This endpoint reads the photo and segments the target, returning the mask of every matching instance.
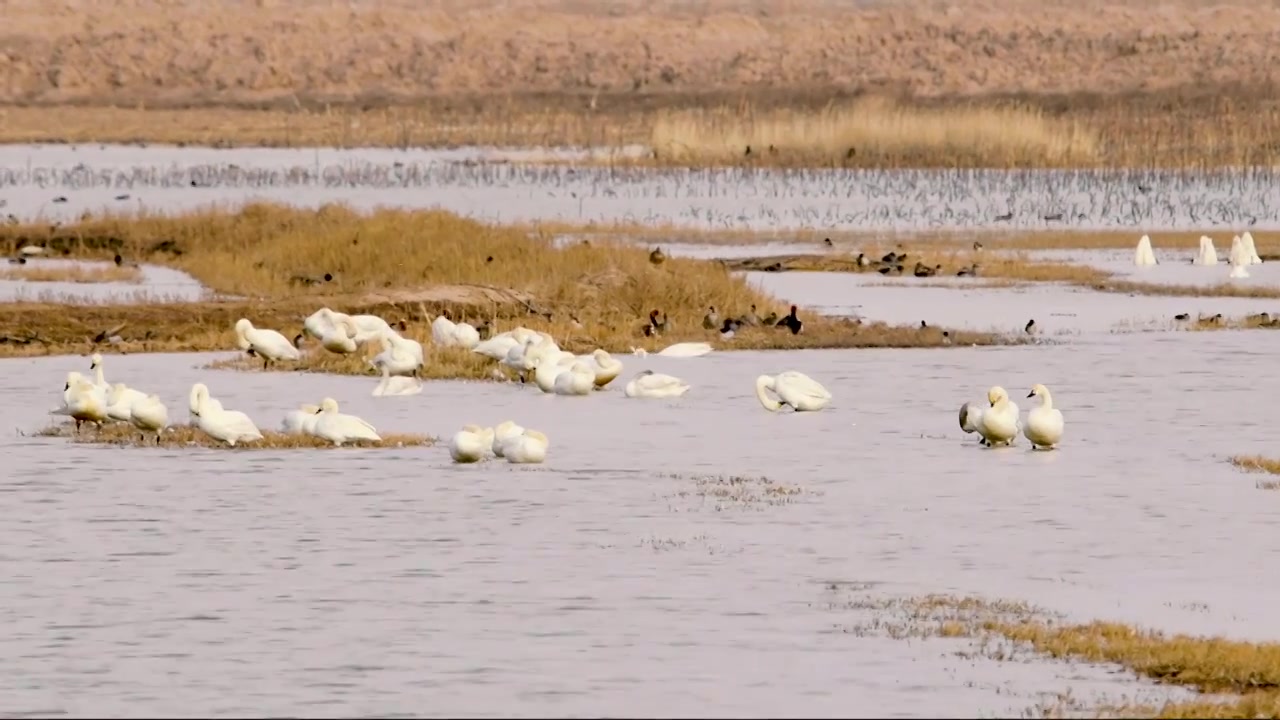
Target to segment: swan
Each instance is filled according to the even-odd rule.
[[[370,394],[376,397],[405,396],[420,394],[422,390],[422,384],[416,377],[392,376],[387,366],[383,365],[381,369],[381,379]]]
[[[494,441],[494,428],[483,428],[473,425],[466,425],[450,439],[449,450],[451,458],[455,463],[474,463],[482,459],[486,451],[492,448]]]
[[[556,395],[585,396],[591,393],[594,386],[595,372],[586,364],[575,360],[567,369],[560,372],[555,379],[553,389]]]
[[[262,357],[264,370],[272,361],[289,360],[298,360],[300,356],[300,351],[291,341],[279,332],[274,330],[256,328],[248,318],[241,318],[236,322],[234,327],[240,349],[244,350]]]
[[[102,389],[104,394],[109,390],[110,386],[104,379],[103,365],[103,359],[102,355],[98,353],[94,353],[91,357],[91,363],[90,370],[95,372],[94,384]]]
[[[1249,231],[1245,231],[1241,237],[1244,245],[1250,264],[1261,264],[1262,260],[1257,253],[1254,239]]]
[[[492,450],[497,457],[503,457],[503,452],[502,445],[509,439],[524,433],[525,429],[521,426],[509,420],[501,423],[493,428],[494,436],[492,442]]]
[[[374,427],[362,419],[355,416],[340,413],[337,401],[327,397],[322,400],[312,432],[314,436],[331,441],[336,446],[340,446],[344,443],[361,440],[382,441]]]
[[[656,355],[666,357],[673,357],[684,358],[701,356],[712,352],[712,347],[709,343],[703,342],[684,342],[671,345],[657,352]]]
[[[434,344],[443,347],[458,346],[470,349],[476,348],[480,341],[478,330],[473,326],[467,323],[455,323],[445,314],[441,314],[432,321],[432,337]]]
[[[76,390],[73,389],[83,380],[93,385],[92,381],[88,381],[79,371],[69,371],[66,377],[63,394],[63,407],[69,405]]]
[[[157,395],[153,394],[142,397],[135,397],[130,407],[130,422],[142,432],[142,439],[146,440],[146,432],[153,431],[156,435],[156,444],[159,445],[161,434],[168,425],[168,412],[166,407]]]
[[[978,430],[990,446],[998,444],[1011,445],[1018,433],[1019,409],[1009,398],[1003,387],[993,386],[988,393],[989,408],[983,412],[978,423]]]
[[[662,398],[679,397],[686,393],[690,387],[687,383],[671,375],[655,373],[651,370],[646,370],[639,373],[628,382],[624,389],[624,396],[630,398]]]
[[[389,329],[378,338],[385,348],[371,360],[372,367],[384,369],[393,375],[411,375],[416,376],[424,363],[424,351],[421,344],[415,340],[403,337],[394,331]]]
[[[1033,450],[1038,448],[1053,449],[1061,440],[1064,429],[1064,420],[1061,411],[1053,407],[1052,397],[1048,389],[1042,384],[1035,384],[1027,397],[1040,397],[1042,401],[1041,405],[1029,411],[1024,429],[1024,436],[1031,442]]]
[[[480,340],[479,331],[473,325],[463,322],[461,323],[456,323],[453,332],[453,345],[472,350],[479,344]]]
[[[320,339],[322,345],[327,351],[343,354],[355,353],[359,346],[356,338],[359,334],[359,329],[350,316],[342,315],[337,317],[335,324],[326,328]]]
[[[311,404],[303,404],[298,408],[287,412],[282,425],[282,429],[286,434],[301,435],[312,435],[320,406]]]
[[[972,433],[979,432],[979,442],[985,445],[987,441],[980,435],[981,420],[983,412],[983,407],[970,402],[966,402],[960,409],[959,414],[959,421],[961,429],[966,433]]]
[[[1154,254],[1149,236],[1144,234],[1140,239],[1135,249],[1134,266],[1153,266],[1157,264]]]
[[[471,351],[501,362],[511,350],[522,343],[514,334],[502,333],[477,344]]]
[[[767,410],[776,411],[785,405],[790,405],[795,411],[816,411],[825,408],[833,397],[821,384],[804,374],[796,371],[786,371],[776,376],[760,375],[756,381],[756,394],[762,406]],[[771,390],[777,395],[780,401],[773,399],[766,394],[765,389]]]
[[[65,406],[52,410],[50,414],[71,416],[74,420],[77,434],[83,422],[92,422],[101,427],[102,423],[108,419],[106,395],[102,388],[77,373],[73,380],[69,374],[67,385],[64,389]]]
[[[128,387],[123,383],[114,383],[106,393],[107,414],[110,419],[125,422],[132,422],[132,407],[135,401],[146,399],[146,394]]]
[[[204,401],[214,410],[219,412],[223,410],[221,403],[214,398],[208,396],[207,387],[202,384],[198,383],[193,385],[189,395],[189,415],[194,423],[199,416],[200,394],[198,388],[204,388]]]
[[[534,378],[536,386],[545,393],[551,394],[556,392],[556,380],[561,373],[577,360],[576,355],[563,351],[558,350],[546,352],[532,359],[531,365],[534,371]]]
[[[510,350],[503,363],[517,371],[522,381],[526,381],[528,371],[534,369],[538,358],[552,352],[561,352],[558,344],[552,339],[544,334],[534,334],[526,337],[523,344]]]
[[[549,442],[547,436],[538,431],[525,429],[521,434],[508,436],[502,445],[502,454],[510,464],[534,464],[544,462]]]
[[[377,315],[365,314],[352,316],[334,311],[327,307],[323,307],[304,320],[304,332],[318,339],[322,339],[340,326],[345,325],[349,327],[352,340],[358,345],[375,338],[391,328],[385,320]]]
[[[194,414],[198,428],[211,437],[233,447],[237,442],[259,440],[264,437],[253,422],[245,413],[238,411],[229,411],[222,409],[221,404],[211,400],[207,386],[202,383],[196,383],[191,389],[191,397],[195,402]]]
[[[598,388],[603,388],[619,376],[623,369],[623,363],[611,356],[608,352],[601,348],[597,348],[591,354],[580,357],[580,361],[585,362],[592,370],[594,374],[594,385]]]
[[[1200,239],[1200,248],[1197,256],[1193,261],[1194,264],[1201,265],[1214,265],[1218,264],[1218,260],[1216,250],[1210,237],[1202,235]]]

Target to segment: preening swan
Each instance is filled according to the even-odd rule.
[[[573,361],[568,368],[563,370],[555,377],[553,390],[556,395],[585,396],[589,394],[594,386],[595,375],[592,369],[582,362]]]
[[[191,397],[195,405],[194,413],[197,427],[211,437],[234,447],[236,443],[262,439],[262,435],[250,418],[244,412],[223,410],[220,403],[211,400],[207,386],[202,383],[196,383],[191,389]]]
[[[487,451],[491,450],[495,439],[494,428],[483,428],[473,425],[466,425],[450,439],[449,450],[451,458],[455,463],[474,463],[482,459]]]
[[[559,375],[578,359],[574,354],[559,350],[554,350],[543,353],[534,357],[529,363],[534,371],[534,380],[537,387],[545,393],[551,394],[556,392],[556,380]]]
[[[1048,389],[1042,384],[1035,384],[1027,397],[1040,397],[1042,401],[1041,405],[1031,410],[1028,414],[1023,434],[1032,443],[1032,449],[1053,449],[1061,440],[1064,429],[1064,419],[1061,411],[1053,407],[1052,397]]]
[[[1134,266],[1153,266],[1157,264],[1149,236],[1144,234],[1139,241],[1135,249]]]
[[[154,432],[156,436],[156,445],[160,443],[160,435],[168,425],[168,413],[166,407],[157,395],[152,394],[144,397],[134,399],[131,406],[130,417],[132,424],[141,431],[144,441],[148,431]]]
[[[358,417],[340,413],[337,401],[332,398],[324,398],[317,414],[317,420],[313,429],[313,435],[333,442],[336,447],[345,443],[362,440],[382,441],[372,425]]]
[[[348,333],[354,343],[360,345],[380,335],[391,328],[389,324],[379,316],[366,314],[353,316],[333,311],[329,308],[323,307],[304,320],[304,332],[322,341],[325,336],[344,326],[348,329]],[[334,352],[353,352],[336,350]]]
[[[282,429],[286,434],[303,435],[314,435],[314,426],[318,418],[317,414],[321,408],[317,405],[309,404],[303,404],[298,408],[287,412],[282,425]]]
[[[470,349],[476,348],[480,343],[479,332],[475,327],[467,323],[455,323],[446,314],[442,314],[432,321],[432,339],[434,344],[441,347],[448,347],[455,346]]]
[[[388,329],[377,338],[385,348],[370,361],[374,368],[387,370],[391,375],[416,375],[424,363],[424,351],[420,343],[415,340],[401,336],[393,330]]]
[[[374,388],[371,394],[376,397],[407,396],[419,394],[422,390],[422,384],[416,377],[392,376],[385,364],[381,369],[381,380]]]
[[[602,348],[598,348],[589,355],[579,358],[590,366],[594,373],[594,385],[598,388],[603,388],[619,376],[623,369],[623,363],[612,356]]]
[[[655,373],[651,370],[646,370],[639,373],[628,382],[624,389],[624,396],[630,398],[662,398],[679,397],[686,393],[690,387],[687,383],[671,375]]]
[[[98,386],[76,373],[74,379],[69,373],[67,385],[64,389],[65,406],[51,411],[51,414],[71,416],[75,421],[77,434],[83,422],[91,422],[101,426],[104,421],[108,419],[106,395],[102,387]]]
[[[264,368],[268,367],[271,362],[283,360],[296,360],[300,358],[300,352],[289,339],[275,330],[255,328],[250,320],[241,317],[235,324],[234,328],[236,333],[238,346],[243,350],[263,358]]]
[[[1214,265],[1218,264],[1218,258],[1211,237],[1201,235],[1200,244],[1198,253],[1192,263],[1199,265]]]
[[[351,316],[342,315],[337,317],[333,325],[325,328],[320,338],[322,347],[331,352],[342,354],[355,353],[359,346],[356,338],[359,334],[359,330]]]
[[[223,411],[221,403],[217,399],[210,397],[206,386],[200,383],[193,385],[189,395],[189,412],[192,422],[195,423],[200,414],[199,407],[201,401],[201,392],[199,389],[203,388],[204,401],[215,411]]]
[[[805,374],[795,371],[786,371],[775,376],[761,375],[757,378],[755,384],[757,397],[764,408],[771,411],[776,411],[787,405],[798,411],[815,411],[823,409],[830,403],[832,396],[823,386]],[[766,390],[771,390],[779,399],[775,400],[766,394]]]
[[[981,418],[983,411],[982,407],[973,403],[967,402],[960,407],[959,416],[959,423],[962,430],[966,433],[972,433],[979,432],[979,439],[982,444],[986,444],[985,438],[980,435]]]
[[[984,411],[980,417],[978,430],[986,441],[993,446],[998,444],[1011,445],[1018,432],[1019,409],[1009,398],[1003,387],[993,386],[988,393],[989,408]]]
[[[111,385],[106,394],[107,410],[107,416],[113,420],[125,422],[132,422],[132,408],[135,401],[144,400],[147,395],[129,387],[123,383],[116,383]]]
[[[494,435],[492,443],[492,450],[497,457],[503,457],[502,444],[512,437],[523,434],[525,429],[521,426],[509,420],[501,423],[493,428]]]
[[[549,442],[547,437],[539,431],[526,429],[520,434],[507,436],[502,445],[502,455],[510,464],[532,464],[544,462],[546,456]]]

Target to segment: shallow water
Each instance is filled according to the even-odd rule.
[[[586,398],[562,398],[513,385],[438,381],[411,398],[372,398],[373,378],[197,370],[209,355],[107,356],[106,377],[159,393],[182,422],[189,383],[203,379],[227,408],[245,410],[264,427],[276,426],[289,408],[330,395],[383,430],[449,435],[464,423],[510,420],[548,432],[552,445],[544,467],[452,466],[445,448],[271,452],[101,448],[11,434],[0,440],[10,464],[2,489],[3,606],[9,631],[0,641],[0,710],[8,712],[355,715],[380,713],[496,715],[927,716],[1008,715],[1036,702],[1039,691],[1130,693],[1138,685],[1102,669],[961,659],[950,653],[964,643],[895,641],[840,632],[857,614],[831,605],[830,582],[866,583],[875,597],[940,592],[1028,600],[1084,620],[1108,618],[1181,631],[1272,639],[1280,635],[1274,575],[1257,571],[1280,557],[1272,529],[1280,519],[1280,499],[1225,463],[1227,455],[1271,450],[1275,420],[1265,399],[1280,390],[1273,374],[1259,371],[1280,348],[1280,333],[1223,332],[1083,338],[1067,347],[717,353],[694,359],[620,357],[627,366],[615,389]],[[956,409],[1000,382],[1026,411],[1025,387],[1048,384],[1069,425],[1061,451],[985,450],[957,427]],[[66,370],[88,371],[84,357],[0,360],[0,385],[14,429],[36,430],[56,403]],[[820,414],[768,414],[751,395],[755,375],[799,369],[827,384],[837,400]],[[698,496],[693,474],[762,475],[806,490],[787,505]],[[694,386],[682,400],[623,399],[620,382],[644,367],[679,375]]]
[[[213,204],[237,204],[256,199],[312,206],[339,201],[364,209],[380,206],[440,207],[482,219],[506,222],[543,220],[664,223],[697,228],[769,230],[818,227],[847,230],[1122,228],[1150,231],[1187,228],[1277,228],[1280,218],[1271,170],[1257,170],[1199,175],[1147,172],[958,171],[924,170],[877,171],[738,169],[693,171],[504,161],[520,155],[487,149],[431,150],[233,149],[76,145],[0,145],[0,211],[24,219],[70,220],[84,213],[145,208],[174,211]]]
[[[196,302],[214,296],[200,282],[185,272],[153,264],[140,264],[141,279],[136,283],[114,282],[90,283],[62,282],[37,282],[22,280],[0,280],[0,302],[45,301],[78,304],[109,303],[114,304],[174,302]],[[71,269],[78,266],[88,270],[111,267],[113,263],[39,258],[28,260],[25,268]]]
[[[1156,255],[1161,264],[1155,266],[1139,267],[1133,265],[1133,250],[1057,250],[1035,251],[1026,253],[1030,259],[1083,264],[1110,272],[1121,278],[1145,283],[1169,285],[1208,286],[1223,284],[1246,287],[1280,287],[1280,263],[1265,263],[1247,266],[1248,278],[1231,279],[1232,266],[1226,261],[1226,253],[1218,248],[1219,263],[1210,267],[1191,264],[1195,252],[1162,250]]]

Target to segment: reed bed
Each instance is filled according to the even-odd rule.
[[[0,267],[0,280],[35,282],[97,283],[123,283],[136,284],[142,281],[142,271],[136,267],[110,265],[101,267],[71,266],[53,266],[42,264],[37,261],[32,261],[25,264]]]
[[[287,434],[267,429],[259,429],[264,438],[255,441],[239,442],[233,447],[212,438],[193,426],[184,424],[168,426],[158,437],[153,433],[144,434],[130,424],[116,422],[105,424],[99,428],[88,425],[76,432],[73,422],[51,424],[35,434],[40,437],[65,438],[77,443],[137,447],[186,448],[196,447],[235,450],[292,449],[326,449],[338,447],[331,442],[311,435]],[[342,447],[393,448],[431,446],[438,441],[428,435],[395,433],[388,434],[380,433],[382,442],[360,440],[349,443]]]

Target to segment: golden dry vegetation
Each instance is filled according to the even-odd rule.
[[[23,264],[0,267],[0,280],[12,280],[30,282],[110,283],[125,283],[136,284],[142,280],[141,270],[136,267],[105,265],[96,267],[79,265],[67,266],[52,266],[43,264],[38,260],[33,260]]]
[[[1253,455],[1251,456],[1233,456],[1228,460],[1234,465],[1249,472],[1258,473],[1264,473],[1272,475],[1280,475],[1280,460],[1261,456]],[[1274,480],[1261,480],[1256,482],[1256,488],[1268,490],[1280,490],[1280,481]]]
[[[1157,682],[1188,687],[1200,693],[1220,695],[1186,702],[1172,702],[1156,707],[1130,705],[1095,708],[1107,715],[1158,717],[1280,718],[1280,643],[1235,641],[1219,638],[1165,633],[1109,622],[1071,623],[1026,604],[967,597],[935,595],[897,600],[857,600],[849,607],[873,610],[881,617],[863,629],[885,632],[894,637],[975,637],[987,642],[997,638],[1050,657],[1097,663],[1113,663]],[[988,655],[1006,659],[1012,657],[1008,648],[984,646]]]
[[[210,302],[84,306],[71,313],[57,303],[13,303],[0,306],[0,353],[12,355],[81,352],[104,347],[125,351],[234,349],[233,325],[240,316],[294,338],[307,315],[324,306],[352,313],[373,313],[399,325],[407,336],[429,343],[431,319],[445,311],[490,333],[521,325],[550,333],[566,350],[585,353],[600,346],[614,353],[637,347],[652,351],[679,341],[711,341],[721,348],[909,347],[1017,342],[986,334],[868,324],[819,316],[799,308],[805,329],[797,335],[776,327],[746,328],[729,342],[701,325],[708,307],[715,305],[726,318],[741,315],[755,305],[760,315],[788,313],[786,303],[762,294],[715,262],[674,257],[654,265],[648,249],[612,241],[582,241],[563,244],[513,228],[485,225],[442,211],[380,211],[363,215],[338,205],[312,210],[257,203],[236,211],[209,210],[177,216],[136,214],[92,218],[67,226],[17,225],[0,228],[0,250],[9,252],[34,243],[55,256],[92,259],[115,255],[182,269],[228,299]],[[466,353],[441,351],[439,369],[427,371],[449,377],[489,377],[494,364]],[[365,356],[340,358],[313,351],[295,368],[372,373],[365,358],[377,350],[369,347]],[[666,332],[647,337],[642,330],[652,309],[659,309],[669,321]]]
[[[99,428],[87,424],[77,433],[73,422],[52,424],[35,434],[40,437],[66,438],[74,442],[122,446],[175,448],[194,447],[232,449],[316,449],[335,448],[332,442],[311,435],[287,434],[267,429],[259,429],[264,438],[260,440],[238,442],[234,448],[209,436],[193,426],[184,424],[168,426],[158,438],[153,432],[143,433],[128,423],[115,422],[105,424]],[[427,435],[395,433],[379,433],[382,442],[364,441],[352,442],[342,447],[396,448],[434,445],[437,440]]]

